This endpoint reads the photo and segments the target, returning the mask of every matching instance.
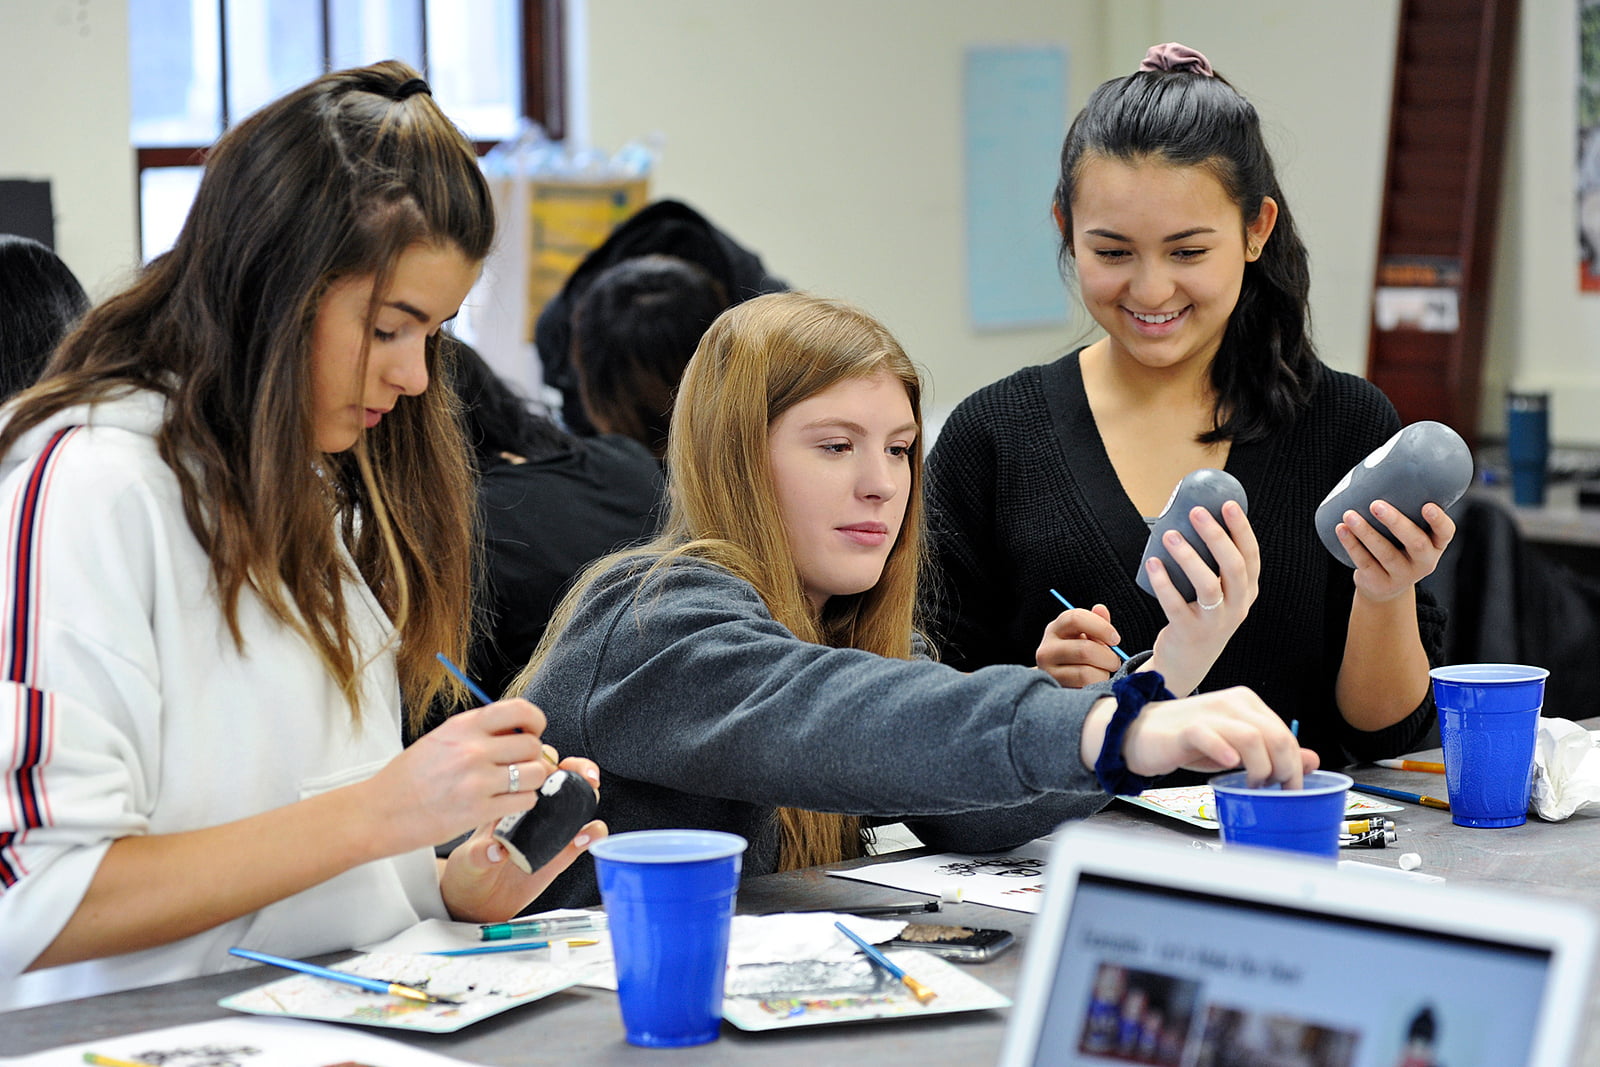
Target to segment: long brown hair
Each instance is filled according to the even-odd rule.
[[[916,369],[892,335],[866,312],[840,302],[794,292],[761,296],[726,310],[708,329],[683,375],[674,407],[667,453],[669,506],[663,532],[650,544],[605,558],[591,566],[559,606],[529,664],[512,684],[514,694],[524,690],[599,574],[627,558],[657,557],[652,569],[684,556],[715,562],[753,585],[774,619],[803,640],[901,658],[911,656],[918,576],[924,552],[922,486],[921,383]],[[789,545],[770,467],[769,427],[784,411],[842,381],[872,377],[886,371],[904,384],[919,430],[910,458],[912,478],[905,518],[879,581],[864,593],[830,598],[820,618],[811,610]],[[860,821],[857,817],[781,808],[781,868],[786,869],[835,862],[861,853]]]
[[[373,277],[367,336],[401,253],[416,244],[455,249],[473,263],[487,256],[495,231],[490,195],[470,144],[437,107],[414,70],[392,61],[327,75],[263,108],[224,135],[210,152],[197,197],[173,249],[149,265],[131,287],[97,307],[63,343],[37,386],[21,395],[0,436],[1,455],[25,432],[68,406],[94,402],[133,387],[157,391],[168,401],[156,445],[179,481],[187,523],[208,554],[217,595],[236,644],[242,644],[237,602],[247,586],[282,624],[300,632],[320,655],[359,717],[359,658],[342,589],[351,559],[399,631],[399,679],[414,718],[447,682],[433,653],[462,654],[469,624],[472,487],[452,394],[442,385],[399,403],[348,452],[330,456],[315,449],[312,417],[310,335],[319,300],[335,278]],[[450,353],[433,337],[425,356],[431,381],[448,380]]]

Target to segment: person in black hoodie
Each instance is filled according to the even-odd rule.
[[[572,317],[581,300],[604,270],[630,259],[653,255],[671,255],[703,268],[722,289],[728,307],[760,294],[788,290],[788,283],[768,272],[759,255],[741,245],[688,205],[675,200],[660,200],[645,207],[625,221],[579,264],[560,292],[545,305],[536,321],[534,338],[545,382],[562,394],[562,420],[574,434],[591,435],[598,431],[584,408],[578,371],[572,359]]]
[[[482,548],[475,567],[476,619],[465,668],[490,694],[499,694],[528,660],[569,580],[593,560],[655,533],[656,511],[664,486],[660,464],[643,445],[617,434],[578,439],[537,414],[468,346],[459,342],[453,384],[462,404],[464,433],[478,472],[477,498]]]

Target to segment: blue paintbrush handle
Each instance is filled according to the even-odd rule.
[[[547,940],[525,941],[497,942],[485,945],[445,950],[437,950],[427,954],[448,957],[522,951],[545,948],[552,944]]]
[[[456,665],[441,651],[435,656],[446,668],[446,669],[465,685],[475,698],[482,702],[483,707],[496,702],[476,684]]]
[[[904,971],[890,960],[873,945],[848,928],[841,921],[836,921],[834,925],[850,939],[867,957],[880,966],[897,979],[904,981],[906,976]]]
[[[1054,597],[1069,610],[1076,610],[1073,604],[1069,601],[1059,592],[1053,588],[1049,590]],[[1127,662],[1130,657],[1118,646],[1109,646],[1114,653],[1119,656],[1122,661]]]
[[[851,940],[872,962],[881,967],[907,987],[918,1003],[925,1005],[937,997],[937,993],[906,973],[903,969],[893,963],[873,945],[845,926],[842,922],[836,921],[835,926]]]
[[[374,992],[389,993],[392,983],[347,972],[332,969],[290,958],[285,958],[235,947],[228,950],[231,954],[257,962],[292,970],[322,978],[352,985]]]

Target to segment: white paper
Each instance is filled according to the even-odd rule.
[[[411,998],[375,994],[359,987],[300,972],[220,999],[219,1005],[236,1011],[270,1017],[283,1016],[432,1033],[451,1033],[497,1014],[543,998],[576,984],[576,976],[560,965],[519,953],[454,957],[424,954],[365,954],[340,962],[337,970],[425,991],[451,1001],[423,1003]]]
[[[218,1049],[228,1049],[229,1061],[244,1067],[305,1067],[309,1064],[359,1063],[373,1067],[457,1067],[467,1062],[422,1050],[354,1028],[295,1020],[233,1017],[110,1038],[103,1038],[4,1061],[15,1067],[82,1067],[84,1052],[136,1062],[160,1063],[163,1067],[207,1067],[218,1062]]]
[[[843,913],[779,913],[770,915],[737,915],[733,917],[728,957],[728,967],[757,963],[791,962],[809,960],[836,962],[847,960],[859,953],[859,948],[834,926],[838,920],[870,943],[880,944],[897,936],[907,924],[904,920],[871,919]]]
[[[863,881],[938,897],[951,890],[958,890],[962,901],[1029,913],[1038,913],[1043,895],[1044,875],[1050,848],[1049,843],[1042,839],[1008,853],[975,855],[940,854],[846,870],[828,871],[828,875]]]
[[[491,954],[486,958],[548,960],[560,963],[578,979],[576,984],[615,991],[616,987],[615,969],[608,932],[602,930],[564,933],[554,936],[553,941],[592,940],[598,942],[591,946],[572,946],[567,949],[530,949],[525,953],[515,951]],[[485,946],[478,924],[427,919],[379,943],[359,947],[363,952],[419,954]],[[524,918],[547,918],[559,916],[596,914],[585,910],[562,909]],[[488,944],[514,944],[509,941]],[[530,944],[541,939],[527,939]],[[559,958],[564,950],[566,959]]]
[[[1385,331],[1412,329],[1427,332],[1456,332],[1459,328],[1459,295],[1455,288],[1405,287],[1380,287],[1376,293],[1374,311],[1377,328]]]

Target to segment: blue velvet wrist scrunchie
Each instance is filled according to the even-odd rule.
[[[1142,671],[1123,676],[1113,683],[1112,691],[1118,703],[1105,732],[1103,744],[1095,765],[1095,775],[1101,787],[1110,795],[1136,795],[1151,785],[1155,779],[1134,774],[1128,769],[1122,750],[1126,731],[1148,701],[1175,699],[1166,688],[1163,677],[1157,671]]]

